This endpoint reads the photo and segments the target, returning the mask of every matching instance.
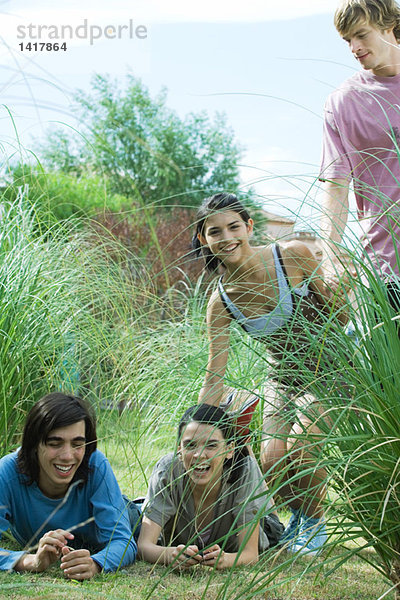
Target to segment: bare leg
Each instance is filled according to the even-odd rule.
[[[264,437],[261,450],[261,462],[269,486],[277,488],[280,496],[285,500],[293,512],[282,539],[288,551],[315,554],[321,551],[327,538],[323,515],[323,503],[326,491],[326,471],[318,465],[322,439],[322,434],[318,426],[322,417],[322,411],[315,399],[309,396],[301,398],[289,397],[289,402],[282,399],[285,392],[275,388],[273,394],[270,387],[266,398],[264,414]],[[300,410],[295,410],[295,400]]]
[[[321,411],[314,399],[308,396],[301,400],[300,404],[307,407],[306,414],[300,413],[294,414],[293,406],[294,399],[283,398],[283,392],[279,390],[276,384],[269,383],[265,395],[264,420],[263,428],[264,436],[261,446],[261,464],[270,488],[279,481],[279,494],[284,500],[288,500],[291,509],[300,509],[305,515],[320,519],[323,515],[322,505],[326,494],[326,471],[318,466],[317,456],[320,451],[320,444],[322,433],[316,424],[321,417]],[[295,416],[297,422],[293,423]]]
[[[326,481],[327,475],[325,469],[318,466],[318,456],[321,450],[322,433],[316,424],[318,421],[320,411],[317,406],[317,404],[313,404],[313,408],[316,413],[315,419],[311,420],[311,416],[308,411],[307,417],[303,414],[299,415],[299,422],[293,425],[290,436],[287,443],[289,454],[297,473],[297,475],[294,485],[297,489],[301,499],[302,512],[309,517],[319,518],[323,518],[323,504],[326,494]]]
[[[285,483],[293,476],[290,462],[288,459],[288,441],[293,425],[294,410],[290,410],[287,398],[282,397],[282,393],[274,382],[269,382],[267,387],[264,391],[264,400],[263,439],[261,443],[261,450],[260,455],[261,465],[267,481],[268,487],[272,488],[275,485],[279,484],[279,495],[285,499],[291,499],[290,506],[295,509],[300,508],[301,504],[301,500],[296,500],[294,491],[289,483]]]

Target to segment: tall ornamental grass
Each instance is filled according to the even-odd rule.
[[[347,402],[333,395],[324,404],[325,414],[320,426],[329,437],[322,460],[330,476],[330,506],[332,538],[331,543],[332,549],[339,545],[342,549],[340,563],[357,551],[391,582],[396,592],[396,597],[400,597],[400,497],[398,488],[400,473],[400,406],[399,399],[400,365],[399,315],[388,303],[387,292],[380,275],[372,266],[357,264],[359,281],[355,291],[353,337],[344,336],[337,348],[336,358],[339,373],[351,392]],[[369,549],[373,552],[360,552]]]
[[[399,421],[400,341],[398,335],[398,316],[388,303],[387,293],[381,277],[367,258],[351,252],[351,274],[347,294],[349,317],[353,324],[350,330],[337,322],[335,307],[330,314],[321,315],[319,326],[313,327],[303,321],[302,341],[308,348],[306,357],[317,356],[314,368],[307,368],[303,357],[293,349],[288,351],[278,369],[271,361],[262,343],[251,340],[239,331],[234,330],[226,383],[243,390],[257,389],[262,397],[262,386],[272,368],[281,377],[295,373],[299,393],[304,390],[319,400],[305,410],[320,428],[321,434],[296,436],[304,447],[301,466],[296,447],[281,461],[279,475],[267,473],[266,478],[273,481],[271,491],[275,496],[278,510],[284,515],[289,505],[278,496],[285,477],[291,483],[294,495],[306,499],[314,494],[316,489],[301,492],[297,483],[304,473],[314,474],[316,466],[326,469],[327,480],[313,485],[327,486],[326,513],[329,538],[322,556],[310,559],[305,571],[314,570],[321,577],[329,576],[356,553],[388,580],[388,595],[393,587],[399,595],[400,579],[400,512],[398,486],[400,456]],[[190,403],[194,400],[202,381],[207,354],[204,323],[204,301],[200,290],[188,301],[186,313],[179,323],[165,322],[162,329],[166,332],[150,345],[157,350],[149,364],[162,366],[166,355],[172,358],[172,370],[159,380],[164,396],[160,406],[167,400],[169,408],[162,421],[176,423],[189,402],[185,391],[189,391]],[[247,583],[246,592],[234,593],[234,578],[228,577],[218,598],[260,597],[282,584],[282,575],[287,583],[293,576],[291,564],[298,559],[281,550],[277,559],[270,555],[251,569],[252,577]],[[261,412],[254,418],[253,447],[258,452],[257,443],[261,438]],[[260,407],[269,400],[265,395]]]
[[[127,324],[135,306],[135,288],[129,274],[114,260],[108,260],[107,249],[98,237],[88,234],[76,233],[70,223],[42,234],[33,207],[26,204],[21,193],[14,203],[1,202],[0,237],[0,411],[1,449],[2,454],[14,446],[27,408],[44,394],[57,389],[83,394],[96,401],[105,395],[112,394],[113,383],[110,377],[116,357],[115,323],[122,318]]]
[[[0,372],[2,453],[14,447],[27,408],[45,392],[60,388],[81,393],[96,403],[101,435],[100,444],[112,461],[124,489],[135,495],[144,492],[149,473],[157,459],[175,447],[176,426],[183,411],[197,400],[207,359],[205,311],[209,291],[201,283],[183,285],[175,309],[167,297],[158,298],[150,275],[144,268],[131,269],[132,259],[108,237],[106,241],[92,231],[75,231],[69,222],[43,234],[33,208],[27,206],[22,193],[14,203],[2,203],[2,218],[0,222],[1,320]],[[321,412],[309,412],[318,422],[323,435],[306,438],[306,449],[312,458],[299,468],[297,455],[291,451],[281,462],[280,474],[274,478],[271,491],[275,495],[277,506],[285,520],[288,503],[278,496],[285,475],[291,481],[294,494],[300,494],[296,483],[304,470],[312,473],[317,463],[328,471],[328,495],[326,504],[330,537],[323,557],[310,560],[305,570],[320,569],[326,576],[357,552],[394,585],[399,585],[400,532],[397,481],[400,455],[398,394],[399,346],[395,315],[388,307],[385,290],[375,271],[354,257],[357,272],[351,286],[355,298],[350,312],[354,325],[354,335],[348,335],[335,319],[336,309],[322,317],[317,330],[303,322],[302,341],[308,348],[308,353],[317,357],[314,369],[306,368],[304,357],[289,348],[277,372],[262,343],[250,339],[234,326],[226,383],[244,391],[257,390],[261,397],[260,409],[253,422],[253,448],[258,455],[263,405],[268,401],[263,390],[270,368],[282,376],[295,372],[301,387],[320,400]],[[296,558],[282,550],[270,553],[247,571],[245,584],[237,590],[235,575],[227,574],[215,598],[261,598],[267,593],[279,595],[279,585],[300,576],[291,568]],[[155,580],[149,599],[168,572],[167,568]],[[213,571],[203,597],[213,585]]]
[[[205,312],[208,292],[201,283],[183,286],[177,309],[155,296],[150,275],[128,269],[126,254],[117,250],[108,237],[105,244],[93,233],[77,233],[71,228],[41,233],[33,210],[26,206],[22,195],[15,203],[2,206],[0,262],[2,271],[1,313],[1,373],[3,453],[13,447],[27,407],[45,392],[60,388],[78,391],[96,403],[101,435],[100,446],[105,449],[117,473],[122,488],[135,496],[145,492],[147,479],[156,460],[175,447],[176,427],[183,410],[197,401],[207,359]],[[318,463],[329,471],[327,510],[330,538],[322,558],[312,559],[302,568],[325,576],[357,552],[391,581],[396,582],[399,546],[397,479],[399,457],[397,387],[398,338],[393,315],[387,306],[384,289],[376,276],[372,276],[369,289],[361,280],[369,272],[358,263],[354,308],[355,335],[348,336],[333,315],[325,315],[317,335],[304,323],[305,344],[320,358],[314,371],[305,368],[304,361],[294,352],[288,352],[279,372],[296,371],[306,389],[320,399],[324,416],[315,415],[324,436],[307,439],[307,449],[314,460],[301,468],[312,471]],[[293,567],[297,558],[281,550],[270,552],[242,576],[240,590],[233,572],[226,575],[215,590],[215,573],[210,571],[203,598],[212,591],[217,598],[279,597],[279,586],[294,586],[302,571]],[[252,443],[257,456],[261,436],[261,409],[267,400],[262,391],[271,365],[263,343],[251,340],[234,326],[226,383],[247,391],[257,389],[261,396],[260,412],[254,418]],[[282,461],[280,476],[276,477],[271,490],[284,521],[287,517],[287,502],[278,497],[284,474],[291,478],[294,494],[300,473],[293,452]],[[158,570],[149,597],[161,586],[170,569]]]
[[[279,501],[279,488],[287,478],[292,487],[294,497],[306,499],[312,497],[318,488],[327,485],[327,497],[325,505],[329,537],[321,558],[310,558],[308,570],[316,570],[318,576],[328,577],[356,553],[383,576],[390,585],[382,598],[394,591],[396,598],[400,598],[400,496],[398,487],[400,474],[400,409],[399,398],[400,364],[399,313],[389,305],[387,290],[382,276],[366,256],[359,257],[352,253],[350,284],[348,292],[349,314],[352,324],[350,328],[342,327],[328,316],[318,332],[304,322],[304,343],[309,343],[309,351],[320,357],[314,369],[305,368],[304,359],[289,352],[277,370],[277,374],[294,373],[300,382],[299,393],[304,389],[318,400],[318,404],[312,404],[303,411],[320,427],[321,434],[294,435],[295,446],[281,461],[277,472],[273,474],[273,491],[278,495],[277,507],[284,509],[285,503]],[[254,570],[255,576],[251,585],[255,595],[274,587],[275,578],[283,568],[288,568],[293,557],[289,557],[270,571],[259,565]],[[324,468],[327,474],[326,481],[314,482],[314,487],[302,492],[297,484],[304,474],[312,475],[317,467]],[[297,449],[301,442],[303,450],[300,457]],[[271,481],[271,472],[265,475]],[[255,347],[255,353],[263,351]],[[284,439],[285,433],[277,434]]]

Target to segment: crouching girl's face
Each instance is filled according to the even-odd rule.
[[[212,214],[205,219],[202,232],[197,234],[201,244],[208,247],[212,254],[216,256],[225,264],[238,261],[244,252],[248,250],[249,238],[253,230],[253,222],[250,218],[246,223],[238,212],[231,210],[223,210]]]
[[[212,424],[200,423],[196,421],[191,421],[182,430],[180,442],[178,450],[186,471],[195,487],[207,488],[212,485],[213,486],[221,479],[225,461],[232,458],[234,450],[233,444],[227,443],[221,430]]]

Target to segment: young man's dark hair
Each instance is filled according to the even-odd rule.
[[[82,485],[87,481],[90,455],[96,450],[97,444],[95,417],[90,406],[80,398],[59,392],[55,392],[47,395],[40,399],[32,408],[28,414],[22,436],[22,443],[18,455],[18,466],[21,473],[27,477],[26,481],[28,485],[39,481],[39,466],[37,450],[40,443],[45,443],[50,432],[56,429],[74,424],[80,421],[85,421],[85,455],[72,481],[82,480]]]

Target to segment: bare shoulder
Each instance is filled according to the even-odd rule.
[[[216,288],[212,293],[208,301],[207,309],[208,311],[213,310],[211,311],[219,310],[223,305],[218,288]]]
[[[230,318],[222,301],[219,292],[217,288],[212,294],[208,302],[207,311],[207,319],[209,323],[213,325],[218,323],[218,326],[222,326],[230,324]]]
[[[271,244],[267,244],[269,245],[257,246],[252,246],[252,249],[256,255],[258,255],[263,260],[270,258],[271,254]]]
[[[285,242],[279,245],[283,257],[289,260],[302,259],[315,259],[315,256],[309,247],[305,243],[298,240],[290,240],[292,241]]]
[[[292,282],[292,284],[299,284],[299,283],[303,277],[309,277],[318,274],[321,276],[320,262],[309,247],[304,243],[298,240],[294,240],[283,244],[281,253],[288,275]]]

